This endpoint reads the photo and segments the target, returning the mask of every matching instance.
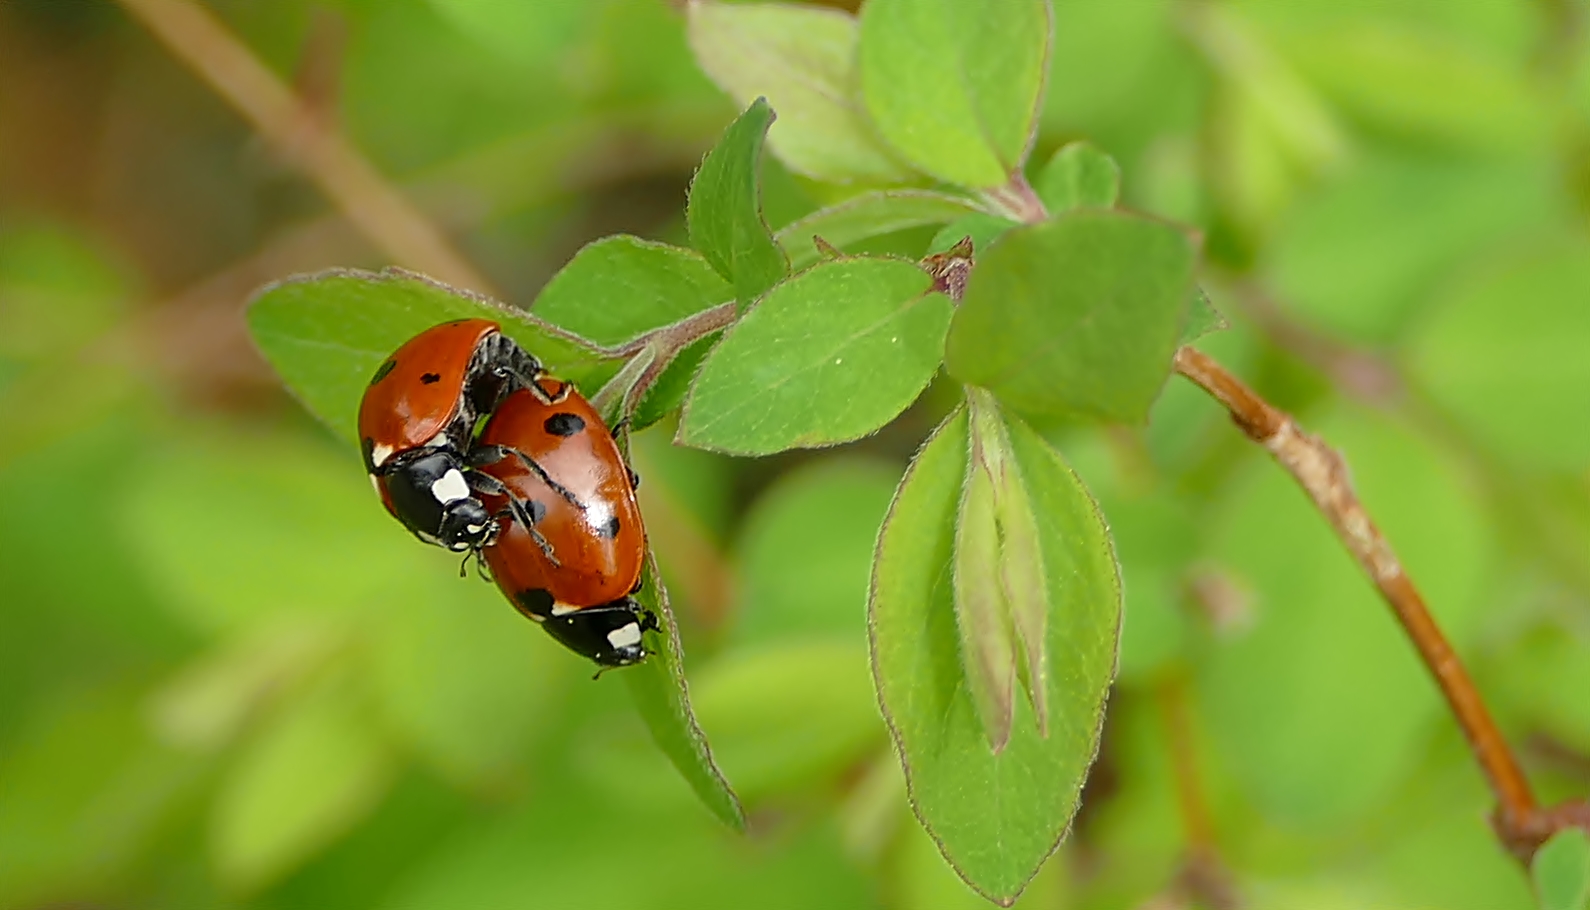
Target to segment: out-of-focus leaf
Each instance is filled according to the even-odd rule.
[[[1590,356],[1590,245],[1577,238],[1550,238],[1535,247],[1479,270],[1432,311],[1413,342],[1410,357],[1412,369],[1430,395],[1486,444],[1520,462],[1575,470],[1590,465]]]
[[[389,727],[452,781],[482,789],[515,777],[528,745],[549,720],[569,683],[579,674],[564,651],[511,608],[490,585],[437,572],[415,580],[381,612],[381,622],[372,630],[370,678],[378,706]]]
[[[695,676],[692,687],[694,700],[702,725],[712,733],[716,756],[747,800],[755,802],[845,774],[861,758],[882,746],[887,740],[872,689],[864,647],[859,639],[851,641],[829,640],[761,646],[722,654]]]
[[[1209,333],[1226,329],[1228,325],[1223,316],[1213,306],[1206,292],[1200,287],[1195,287],[1189,306],[1187,321],[1183,329],[1179,344],[1185,345]]]
[[[1185,324],[1196,250],[1191,238],[1173,226],[1123,213],[1084,209],[1045,223],[1012,230],[979,260],[951,326],[946,346],[946,368],[955,378],[993,391],[1010,408],[1038,414],[1080,414],[1112,421],[1142,422],[1170,371],[1172,356]]]
[[[1214,519],[1212,557],[1255,597],[1249,621],[1228,632],[1198,669],[1203,709],[1221,754],[1261,807],[1274,818],[1313,825],[1341,822],[1378,805],[1412,767],[1418,744],[1442,711],[1438,694],[1377,592],[1289,476],[1256,452]],[[1381,417],[1344,408],[1303,422],[1344,454],[1359,494],[1460,655],[1473,640],[1487,596],[1489,565],[1485,517],[1466,481],[1439,449]]]
[[[139,854],[192,796],[204,779],[205,763],[194,755],[181,753],[153,741],[143,720],[136,690],[120,682],[115,692],[99,692],[40,704],[33,719],[12,729],[21,739],[7,745],[0,762],[0,903],[18,907],[114,901],[119,883]]]
[[[786,473],[758,499],[745,521],[739,549],[741,586],[734,633],[736,641],[767,642],[834,633],[860,636],[865,633],[866,601],[873,546],[899,476],[897,467],[867,460],[835,458]]]
[[[914,263],[882,258],[854,258],[821,263],[772,290],[728,332],[700,369],[685,407],[678,438],[684,444],[738,454],[767,454],[795,447],[818,447],[856,439],[878,429],[907,408],[938,370],[951,308],[949,298],[931,291],[931,278]]]
[[[482,318],[497,321],[505,333],[539,358],[552,372],[587,389],[598,388],[616,369],[616,361],[576,337],[524,313],[412,273],[395,270],[373,273],[354,270],[334,270],[292,278],[261,288],[249,306],[247,320],[255,342],[289,388],[309,410],[349,440],[355,439],[358,404],[376,369],[397,347],[427,328],[456,318]]]
[[[878,544],[870,606],[874,671],[882,703],[906,769],[914,809],[949,861],[980,893],[1004,903],[1014,899],[1060,841],[1075,810],[1080,787],[1097,746],[1104,697],[1114,672],[1120,609],[1118,575],[1104,522],[1080,483],[1048,445],[1018,421],[1010,425],[1012,449],[1033,501],[1052,608],[1046,645],[1054,671],[1048,677],[1049,735],[1042,737],[1025,699],[1016,699],[1010,741],[999,755],[991,752],[966,683],[956,625],[951,566],[956,539],[955,519],[967,463],[968,419],[959,411],[936,430],[902,481]]]
[[[749,304],[788,273],[789,263],[763,219],[760,206],[758,168],[763,140],[774,116],[765,99],[759,98],[727,129],[696,172],[689,191],[686,217],[691,243],[732,287],[742,304]]]
[[[173,614],[202,631],[233,630],[282,612],[321,616],[346,615],[377,601],[384,592],[400,588],[416,573],[452,560],[439,550],[417,549],[411,536],[386,514],[370,490],[351,448],[345,461],[303,444],[258,438],[223,444],[194,433],[148,456],[133,473],[136,481],[119,507],[116,527]],[[210,533],[219,515],[226,516],[225,533]]]
[[[123,311],[127,291],[125,279],[107,262],[106,257],[84,239],[64,229],[51,226],[34,226],[0,231],[0,296],[6,303],[0,310],[0,369],[7,360],[31,363],[60,353],[63,345],[71,345],[74,338],[83,342],[110,325]]]
[[[974,259],[987,251],[993,243],[1018,224],[1001,216],[980,212],[967,215],[947,224],[935,235],[928,248],[928,253],[939,253],[947,251],[965,237],[972,238]]]
[[[854,242],[875,236],[914,227],[950,222],[979,211],[977,205],[962,197],[925,190],[901,189],[866,193],[808,215],[778,230],[777,239],[790,258],[793,267],[798,269],[817,261],[821,257],[812,239],[815,235],[840,250]]]
[[[1280,303],[1313,325],[1355,341],[1383,343],[1398,337],[1434,287],[1488,244],[1550,218],[1560,203],[1553,200],[1552,177],[1541,165],[1450,164],[1418,159],[1371,158],[1308,194],[1281,221],[1266,250],[1264,267],[1274,284]]]
[[[613,235],[587,245],[541,290],[531,308],[535,316],[600,345],[611,347],[628,342],[647,331],[669,324],[734,298],[734,290],[694,251],[624,235]]]
[[[859,63],[862,89],[868,111],[881,136],[907,161],[941,180],[972,187],[1002,186],[1024,162],[1033,136],[1049,53],[1051,16],[1047,0],[929,0],[871,0],[862,9]]]
[[[1057,151],[1039,173],[1034,188],[1052,216],[1077,208],[1111,208],[1116,204],[1120,191],[1120,168],[1112,157],[1087,142],[1071,142]]]
[[[373,810],[390,783],[394,756],[345,683],[333,680],[317,686],[279,711],[258,733],[228,774],[215,803],[211,847],[220,877],[234,889],[251,890],[272,882],[345,833]]]
[[[1530,866],[1540,910],[1590,910],[1590,836],[1580,829],[1567,829],[1556,834],[1538,850]]]
[[[856,27],[854,17],[837,10],[774,3],[734,4],[692,0],[688,7],[690,44],[703,69],[742,105],[766,96],[780,117],[767,138],[772,149],[790,170],[822,181],[903,184],[914,175],[877,141],[856,97],[855,65]]]
[[[730,827],[743,830],[746,821],[738,798],[718,767],[690,704],[677,625],[652,554],[648,555],[641,591],[635,597],[638,602],[657,616],[661,629],[646,632],[645,646],[650,655],[647,661],[620,671],[631,696],[654,741],[713,815]]]
[[[579,44],[580,32],[589,28],[602,4],[596,2],[537,4],[502,3],[495,0],[429,0],[429,5],[452,25],[508,63],[542,75],[556,71],[558,60]]]

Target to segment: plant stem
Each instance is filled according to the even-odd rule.
[[[1569,826],[1590,828],[1590,804],[1575,802],[1549,809],[1540,808],[1514,755],[1491,716],[1475,685],[1427,608],[1425,602],[1353,490],[1343,458],[1317,438],[1301,430],[1291,416],[1269,404],[1211,358],[1191,347],[1181,347],[1175,358],[1175,369],[1224,405],[1237,425],[1250,439],[1266,448],[1303,488],[1389,604],[1451,708],[1497,801],[1493,824],[1507,848],[1527,862],[1541,843],[1557,830]]]
[[[242,114],[279,152],[298,165],[368,238],[395,263],[421,270],[449,283],[490,295],[490,283],[452,247],[443,234],[374,168],[340,132],[331,128],[211,13],[191,0],[121,0],[122,5],[177,57]]]

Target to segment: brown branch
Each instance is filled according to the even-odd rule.
[[[1430,613],[1418,591],[1353,490],[1345,464],[1339,454],[1305,431],[1288,415],[1268,403],[1208,356],[1190,347],[1181,347],[1175,358],[1175,369],[1224,405],[1235,422],[1249,438],[1263,446],[1293,476],[1337,532],[1339,538],[1375,584],[1415,646],[1453,712],[1498,802],[1492,822],[1507,848],[1525,862],[1552,833],[1570,825],[1590,829],[1590,804],[1575,802],[1549,809],[1540,808],[1518,763],[1466,671]]]
[[[483,276],[451,246],[442,233],[374,168],[340,132],[329,127],[212,14],[191,0],[121,0],[122,5],[154,34],[172,54],[188,66],[252,123],[256,130],[282,154],[302,169],[372,243],[395,263],[421,270],[451,284],[489,294],[492,288]]]

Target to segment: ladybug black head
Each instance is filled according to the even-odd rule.
[[[403,524],[423,540],[457,552],[477,549],[490,543],[498,529],[498,524],[470,488],[461,460],[450,448],[415,449],[394,459],[383,471],[387,490],[394,512]]]
[[[549,616],[542,623],[549,634],[565,646],[604,667],[622,667],[641,662],[649,653],[642,644],[643,632],[659,628],[655,615],[627,598],[600,606],[587,608]]]

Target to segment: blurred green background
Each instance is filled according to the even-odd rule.
[[[940,388],[878,437],[832,451],[739,461],[671,447],[666,426],[637,437],[643,508],[682,622],[696,707],[726,772],[750,808],[752,832],[741,838],[713,823],[649,742],[622,692],[519,618],[487,584],[457,578],[456,557],[417,546],[376,504],[356,458],[287,398],[245,338],[240,308],[257,284],[297,271],[385,261],[287,160],[115,3],[99,0],[0,1],[0,789],[0,907],[979,907],[911,817],[867,669],[864,608],[872,540],[907,457],[954,397]],[[1037,155],[1087,137],[1123,163],[1128,204],[1205,230],[1208,288],[1233,328],[1200,344],[1345,451],[1364,497],[1474,672],[1546,799],[1590,791],[1590,2],[1577,0],[1056,0],[1055,45]],[[1526,878],[1489,835],[1485,787],[1410,647],[1303,496],[1197,392],[1173,380],[1147,429],[1048,428],[1101,500],[1117,539],[1126,585],[1125,642],[1102,751],[1072,835],[1020,904],[1047,908],[1304,907],[1508,908],[1531,904]],[[524,303],[584,243],[619,230],[678,243],[690,170],[736,110],[693,66],[679,9],[660,0],[214,0],[207,7],[403,190],[510,302]],[[804,181],[767,162],[765,208],[774,227],[855,191]],[[932,231],[881,238],[876,247],[919,256]]]

